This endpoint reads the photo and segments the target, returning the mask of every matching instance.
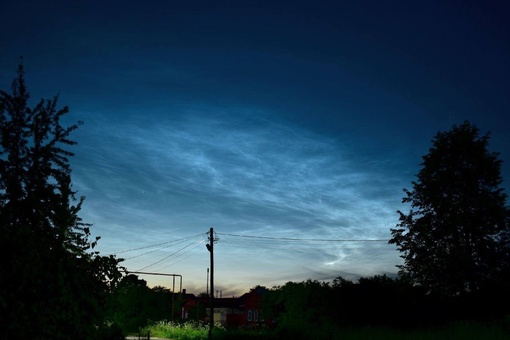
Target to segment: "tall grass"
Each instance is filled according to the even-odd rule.
[[[213,339],[224,340],[248,339],[281,340],[291,339],[296,340],[307,339],[348,340],[361,340],[365,339],[376,340],[406,340],[410,339],[417,340],[433,340],[452,339],[475,340],[483,339],[492,340],[510,340],[510,333],[500,324],[466,323],[453,324],[447,327],[416,330],[400,330],[384,327],[362,327],[358,328],[330,327],[316,327],[310,326],[293,329],[281,329],[272,331],[266,330],[228,330],[218,325],[213,331]],[[142,330],[142,334],[146,334],[150,330],[151,336],[179,340],[203,340],[208,339],[208,325],[194,322],[180,323],[161,321],[150,325]]]
[[[179,323],[163,320],[149,325],[141,330],[142,334],[146,334],[149,330],[152,337],[159,337],[180,340],[197,340],[208,339],[209,326],[206,324],[198,322],[191,322]],[[222,332],[225,329],[218,325],[214,328],[214,333]]]

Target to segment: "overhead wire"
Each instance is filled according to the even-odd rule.
[[[204,244],[206,242],[202,241],[200,242],[196,242],[195,246],[187,250],[176,256],[168,262],[162,267],[156,267],[160,270],[162,270],[169,267],[181,262],[189,258],[194,255],[195,255],[196,252],[194,252],[199,246]],[[188,254],[187,257],[183,255]]]
[[[305,241],[328,242],[388,242],[390,239],[327,239],[305,238],[300,238],[278,237],[270,237],[266,236],[246,235],[236,234],[224,233],[216,233],[219,235],[230,236],[235,237],[246,238],[257,239],[272,240],[295,241]]]
[[[182,243],[192,238],[195,238],[203,236],[202,234],[198,234],[200,235],[196,235],[189,237],[177,240],[173,243],[169,245],[142,253],[131,257],[125,258],[123,259],[126,260],[130,260],[144,256],[150,254],[163,250]],[[152,256],[148,258],[151,258],[156,256]]]
[[[263,236],[240,234],[225,233],[217,232],[218,236],[221,236],[219,246],[220,252],[229,256],[234,257],[241,262],[254,259],[254,257],[260,262],[270,263],[272,266],[276,265],[276,259],[283,264],[288,262],[298,254],[313,257],[319,256],[323,257],[340,252],[344,256],[354,256],[362,248],[369,248],[376,252],[385,251],[387,244],[387,240],[383,239],[335,239],[313,238],[299,238],[283,237]],[[322,248],[328,244],[327,249]],[[224,247],[220,246],[224,243]],[[333,245],[334,249],[330,249]]]
[[[278,252],[290,249],[294,252],[300,252],[304,253],[316,250],[319,243],[323,243],[327,242],[332,243],[346,243],[351,244],[348,246],[342,245],[342,249],[346,250],[351,248],[354,249],[359,249],[359,245],[355,243],[370,243],[372,247],[380,248],[388,241],[384,239],[334,239],[312,238],[299,238],[277,237],[246,235],[223,233],[218,233],[218,235],[225,236],[221,238],[220,242],[228,246],[233,245],[237,246],[232,251],[236,253],[242,252],[245,250],[256,248],[260,251],[262,249],[270,251],[274,250]]]
[[[137,270],[138,271],[142,271],[154,266],[170,258],[171,257],[187,248],[196,243],[196,241],[194,241],[184,246],[186,247],[181,248],[178,250],[151,264]]]
[[[128,249],[126,250],[116,252],[108,254],[106,255],[108,256],[112,255],[116,255],[124,253],[129,252],[146,249],[151,248],[170,243],[175,242],[183,241],[192,238],[205,235],[207,233],[201,233],[199,234],[198,234],[179,239],[175,240],[172,240],[159,243],[141,247]]]
[[[338,239],[316,238],[301,238],[251,235],[215,232],[215,236],[223,236],[219,239],[215,240],[228,246],[234,246],[232,250],[238,256],[243,257],[242,252],[252,252],[255,247],[260,257],[261,255],[260,250],[264,249],[267,256],[274,251],[279,252],[292,249],[292,253],[308,253],[315,250],[317,243],[338,242],[368,243],[372,243],[378,248],[382,242],[388,242],[388,239]],[[208,237],[210,232],[205,232],[182,238],[129,249],[117,252],[111,255],[132,252],[157,247],[161,248],[153,249],[127,258],[124,260],[131,260],[136,259],[135,262],[140,262],[140,258],[144,258],[146,263],[148,258],[153,258],[159,255],[162,250],[168,248],[173,247],[188,240],[200,237]],[[204,239],[199,241],[194,240],[183,247],[146,266],[136,271],[142,271],[157,266],[158,270],[161,270],[175,264],[183,261],[196,254],[196,250],[200,245],[205,243]],[[296,242],[303,242],[297,247]],[[348,250],[343,245],[342,249]],[[357,246],[352,245],[354,250]]]

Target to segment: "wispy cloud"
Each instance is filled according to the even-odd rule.
[[[88,196],[84,209],[87,218],[96,225],[95,232],[104,236],[103,247],[111,253],[130,244],[157,242],[167,237],[204,232],[212,225],[219,232],[252,234],[277,237],[347,239],[389,238],[389,227],[393,226],[400,193],[399,179],[384,170],[389,160],[383,158],[367,160],[357,154],[355,141],[326,138],[300,127],[292,126],[270,119],[267,113],[243,110],[219,113],[205,107],[191,110],[184,108],[172,115],[142,118],[128,115],[123,121],[110,120],[102,116],[95,117],[80,136],[80,148],[76,153],[75,188]],[[388,248],[360,243],[346,244],[325,243],[301,245],[297,252],[281,244],[273,245],[255,244],[266,252],[257,255],[259,264],[267,262],[265,266],[255,265],[257,275],[275,277],[273,271],[283,267],[315,268],[330,273],[348,271],[359,273],[389,270],[388,263],[393,267],[398,256]],[[232,263],[229,270],[231,275],[238,275],[245,264],[226,255],[220,260]],[[248,259],[250,255],[240,253],[237,260]],[[244,244],[248,248],[255,249],[253,244]]]

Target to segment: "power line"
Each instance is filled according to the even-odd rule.
[[[161,270],[162,270],[169,267],[181,262],[196,254],[196,252],[189,254],[190,252],[194,251],[200,246],[206,242],[204,241],[200,241],[193,247],[187,250],[182,252],[171,259],[167,259],[169,261],[161,264],[165,266],[155,267]],[[187,254],[188,254],[187,256],[183,256]]]
[[[204,241],[197,241],[196,238],[209,235],[207,233],[201,233],[195,235],[145,246],[120,251],[112,254],[118,254],[137,251],[147,249],[151,250],[126,258],[126,260],[131,260],[147,256],[163,249],[175,246],[188,240],[196,239],[181,248],[138,270],[140,271],[160,265],[157,268],[166,268],[190,257],[199,245],[204,243]],[[231,244],[235,242],[236,245],[242,244],[252,246],[266,248],[271,248],[270,244],[276,244],[271,242],[260,243],[266,241],[288,241],[289,245],[296,242],[303,242],[303,246],[311,246],[312,242],[335,243],[343,242],[379,244],[390,241],[387,239],[338,239],[316,238],[301,238],[285,237],[263,236],[214,232],[217,236],[225,236],[224,240],[227,244]],[[292,250],[306,253],[307,249]],[[155,247],[161,247],[157,249],[149,249]],[[279,247],[275,250],[281,250]]]
[[[168,241],[156,244],[141,247],[129,249],[121,251],[108,254],[105,256],[116,255],[123,253],[129,252],[146,249],[170,243],[183,241],[192,238],[205,235],[208,233],[201,233],[199,234],[198,234],[179,239],[175,240]],[[149,252],[145,253],[149,253],[151,252]],[[145,254],[141,254],[144,255],[146,255]]]
[[[184,247],[178,250],[159,260],[138,270],[139,271],[141,271],[154,266],[155,265],[160,263],[168,259],[178,253],[191,246],[192,245],[198,243],[195,241],[193,241]],[[202,241],[198,242],[201,243],[202,243]]]
[[[130,260],[151,254],[157,252],[161,251],[161,250],[169,248],[178,244],[180,244],[194,237],[188,237],[188,238],[177,240],[173,243],[164,247],[159,248],[145,252],[144,252],[140,254],[125,258],[124,260]],[[203,235],[201,233],[200,235],[196,235],[194,236],[195,238]]]
[[[215,233],[220,235],[245,238],[260,239],[272,240],[295,241],[306,241],[329,242],[388,242],[390,239],[325,239],[303,238],[276,237],[257,236],[251,235],[244,235],[224,233]]]

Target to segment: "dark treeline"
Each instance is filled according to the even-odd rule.
[[[423,329],[432,330],[463,322],[471,322],[510,327],[507,318],[510,313],[510,286],[490,287],[473,292],[451,296],[431,292],[400,277],[391,278],[385,275],[378,275],[351,281],[339,277],[331,282],[321,282],[313,279],[301,282],[289,282],[282,286],[274,287],[264,294],[261,303],[261,317],[258,331],[266,330],[258,336],[281,339],[330,339],[337,338],[342,329],[357,329],[364,328],[391,329],[411,331]],[[162,287],[149,288],[146,282],[135,275],[126,275],[119,283],[109,299],[106,317],[119,334],[132,334],[154,321],[163,320],[186,321],[181,318],[182,294],[173,295],[170,289]],[[205,316],[207,307],[203,306],[200,315],[200,321]]]
[[[139,278],[135,275],[131,274],[123,277],[117,286],[117,288],[110,296],[107,305],[107,319],[118,329],[124,334],[137,333],[140,328],[144,327],[152,321],[167,320],[180,321],[182,301],[182,295],[177,293],[174,295],[170,289],[160,286],[149,288],[145,280]]]
[[[446,326],[458,322],[504,322],[505,318],[510,312],[510,291],[507,286],[496,289],[490,287],[476,292],[450,296],[432,293],[401,278],[391,278],[385,275],[360,278],[356,283],[339,277],[330,283],[311,280],[300,282],[289,282],[282,286],[273,288],[263,299],[263,317],[271,320],[275,328],[281,332],[290,332],[289,336],[301,338],[307,334],[317,336],[328,332],[338,328],[351,327],[388,327],[398,329],[416,329]],[[323,330],[322,334],[316,330]]]

